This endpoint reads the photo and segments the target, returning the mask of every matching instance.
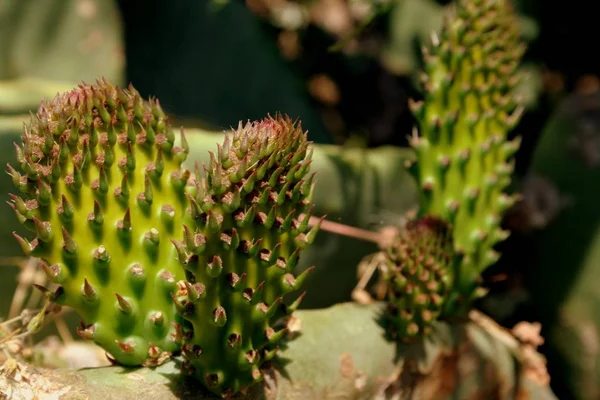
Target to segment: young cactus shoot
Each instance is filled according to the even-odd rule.
[[[513,171],[512,157],[519,147],[519,140],[508,141],[507,135],[518,122],[522,109],[517,106],[514,90],[519,80],[518,67],[525,48],[520,41],[517,20],[509,0],[457,0],[443,27],[439,37],[434,35],[430,47],[424,49],[425,69],[423,76],[424,101],[411,104],[420,129],[412,136],[411,143],[417,159],[408,165],[418,183],[420,194],[420,216],[436,216],[451,223],[455,251],[463,255],[462,261],[456,268],[454,288],[444,314],[454,315],[467,313],[473,300],[484,294],[479,285],[481,272],[498,260],[499,254],[492,248],[509,234],[500,228],[502,214],[514,203],[515,198],[504,193]]]
[[[175,137],[157,101],[144,102],[133,88],[122,90],[105,81],[93,85],[81,85],[70,92],[57,95],[53,100],[43,102],[22,135],[22,144],[16,147],[20,171],[9,165],[8,170],[21,196],[12,195],[10,204],[20,222],[34,234],[33,240],[14,234],[26,254],[38,257],[51,282],[60,285],[55,294],[56,302],[74,308],[83,320],[78,332],[84,338],[90,339],[102,347],[119,363],[126,365],[151,364],[161,353],[179,351],[181,338],[180,325],[171,296],[184,274],[169,238],[181,227],[186,200],[184,189],[190,172],[180,168],[189,150],[182,133],[181,148],[174,145]]]
[[[386,261],[382,269],[383,278],[386,282],[388,303],[386,314],[388,321],[388,332],[392,338],[407,341],[431,333],[431,324],[438,319],[448,298],[448,293],[453,281],[453,267],[460,258],[453,250],[451,227],[444,221],[435,217],[425,217],[417,220],[409,221],[393,244],[386,252]]]
[[[278,329],[273,325],[280,317],[288,315],[297,308],[304,294],[287,306],[282,302],[285,295],[300,288],[312,267],[298,275],[294,275],[301,249],[313,242],[320,226],[308,227],[309,213],[300,218],[300,214],[307,211],[314,174],[308,175],[311,161],[309,143],[300,126],[283,117],[270,118],[240,126],[218,148],[217,155],[211,154],[210,164],[201,171],[197,168],[195,185],[188,193],[190,207],[180,241],[174,241],[181,262],[185,265],[187,280],[175,300],[182,315],[192,326],[184,331],[183,355],[186,359],[185,368],[215,393],[227,396],[263,379],[261,366],[275,354],[277,344],[287,331],[285,327]]]

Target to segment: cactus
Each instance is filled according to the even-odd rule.
[[[525,47],[520,41],[516,17],[508,0],[458,0],[445,22],[439,38],[434,34],[431,45],[423,50],[425,63],[423,81],[425,93],[423,101],[412,102],[411,107],[419,126],[420,136],[415,132],[409,143],[416,153],[416,159],[407,165],[417,181],[420,199],[419,217],[430,215],[451,222],[455,251],[464,257],[456,269],[453,289],[443,315],[456,316],[466,313],[473,301],[486,293],[480,286],[481,272],[498,260],[499,254],[492,248],[510,234],[500,228],[502,213],[514,204],[516,197],[505,194],[514,166],[511,157],[519,149],[520,139],[508,140],[507,133],[519,122],[522,108],[517,105],[513,90],[519,81],[518,66]]]
[[[382,268],[382,277],[386,283],[388,301],[385,316],[389,320],[388,332],[393,339],[408,341],[419,336],[430,334],[433,322],[437,320],[443,309],[453,278],[453,268],[460,260],[460,256],[454,256],[451,228],[445,221],[435,217],[426,217],[418,220],[409,221],[392,246],[386,249],[386,261]]]
[[[297,276],[293,275],[301,249],[315,240],[320,224],[308,229],[309,213],[299,218],[308,206],[314,174],[308,175],[311,157],[306,136],[298,125],[281,116],[239,126],[219,147],[216,156],[211,152],[209,166],[202,171],[197,166],[193,188],[189,192],[190,211],[183,227],[182,241],[174,241],[188,279],[174,298],[182,315],[192,328],[184,331],[183,354],[186,360],[184,369],[198,378],[212,392],[223,395],[232,394],[262,379],[261,366],[275,354],[277,344],[287,331],[286,327],[276,330],[273,324],[281,317],[291,313],[299,306],[304,294],[287,306],[282,301],[284,295],[299,288],[312,267]]]
[[[170,294],[176,290],[176,282],[185,276],[168,238],[182,223],[182,211],[186,201],[184,189],[190,171],[179,169],[189,150],[182,131],[182,148],[174,145],[175,137],[158,102],[154,100],[144,102],[134,88],[124,91],[103,80],[94,85],[82,84],[72,91],[57,95],[53,100],[43,102],[22,133],[22,146],[15,145],[21,173],[8,164],[8,171],[23,197],[12,195],[10,204],[22,224],[36,235],[32,241],[13,233],[26,254],[41,258],[43,268],[52,282],[60,285],[53,296],[55,302],[74,308],[83,320],[77,332],[84,338],[91,339],[103,348],[119,363],[126,365],[150,364],[159,359],[161,354],[180,350],[182,319],[177,316]]]

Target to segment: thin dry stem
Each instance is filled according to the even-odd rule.
[[[62,341],[66,344],[72,343],[74,340],[65,321],[63,316],[61,315],[57,315],[54,320],[57,330]]]
[[[40,260],[33,258],[28,258],[25,262],[21,264],[21,271],[18,278],[19,282],[12,299],[9,314],[9,318],[16,316],[24,309],[24,304],[31,289],[33,283],[44,285],[46,283],[42,276],[39,273],[38,264]],[[35,294],[31,294],[34,300],[27,305],[27,308],[34,306],[36,302],[39,303],[39,296],[36,300]]]
[[[322,230],[341,235],[375,243],[380,244],[382,240],[382,236],[381,233],[362,229],[343,224],[325,220],[321,221],[321,228]],[[320,218],[313,216],[311,216],[309,220],[309,226],[313,226],[319,223]],[[305,214],[302,214],[300,218],[304,218]]]

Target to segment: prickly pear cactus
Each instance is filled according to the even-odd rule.
[[[299,217],[307,209],[314,174],[308,175],[310,164],[309,144],[300,126],[278,116],[241,126],[219,146],[216,156],[211,153],[210,165],[202,171],[197,167],[195,186],[189,192],[190,211],[183,227],[182,241],[174,241],[180,260],[185,266],[188,279],[175,299],[181,313],[194,329],[184,332],[183,354],[186,358],[185,369],[194,374],[209,390],[222,395],[232,394],[262,379],[261,365],[273,356],[278,342],[288,330],[284,327],[276,329],[273,324],[278,318],[295,311],[304,295],[289,305],[282,303],[284,295],[299,288],[312,267],[297,276],[293,274],[301,248],[313,242],[320,225],[308,228],[309,216]]]
[[[103,347],[117,362],[126,365],[152,363],[162,352],[173,352],[180,348],[181,334],[171,294],[184,274],[169,237],[180,228],[186,199],[184,189],[190,172],[179,169],[189,150],[182,134],[182,148],[174,145],[175,137],[157,101],[144,102],[133,88],[122,90],[104,80],[94,85],[82,85],[49,101],[44,101],[22,134],[22,144],[16,147],[21,173],[9,165],[9,173],[22,196],[11,195],[11,204],[20,222],[36,234],[32,241],[14,234],[25,252],[43,259],[43,267],[52,282],[60,285],[54,295],[56,302],[75,308],[83,320],[78,333]]]
[[[417,220],[409,221],[393,244],[385,252],[386,260],[382,268],[382,277],[386,282],[388,304],[385,315],[388,321],[388,332],[391,338],[409,341],[417,337],[430,334],[433,322],[437,320],[442,310],[452,283],[455,266],[461,257],[454,255],[451,228],[446,222],[436,217],[425,217]]]
[[[517,69],[525,47],[519,40],[518,24],[509,0],[457,0],[455,7],[444,23],[440,37],[434,35],[430,47],[424,49],[425,64],[423,78],[424,100],[411,104],[420,129],[412,137],[411,144],[416,154],[416,161],[409,165],[418,183],[420,195],[420,216],[435,215],[453,224],[454,249],[465,256],[456,274],[452,298],[445,312],[454,315],[466,312],[472,301],[483,294],[478,282],[482,271],[498,260],[499,254],[492,248],[509,234],[500,228],[502,213],[515,202],[515,198],[504,193],[513,171],[512,156],[519,147],[519,140],[507,141],[507,133],[518,123],[522,109],[517,106],[513,91],[519,80]]]

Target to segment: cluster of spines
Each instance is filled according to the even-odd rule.
[[[153,362],[162,352],[178,351],[181,344],[181,324],[169,295],[177,290],[177,283],[184,275],[168,240],[184,216],[175,214],[185,206],[185,186],[191,172],[179,169],[189,150],[182,131],[181,147],[175,145],[175,137],[157,101],[144,102],[132,87],[127,91],[113,86],[104,80],[94,85],[84,85],[43,103],[22,134],[22,146],[16,145],[17,158],[22,174],[9,165],[8,171],[23,197],[12,195],[10,204],[19,220],[37,236],[30,241],[14,233],[25,253],[42,259],[42,267],[52,282],[60,285],[54,296],[55,301],[73,307],[84,320],[78,330],[82,338],[91,339],[105,349],[119,364],[134,365]]]
[[[442,311],[452,284],[455,264],[460,262],[460,256],[454,253],[452,240],[451,225],[436,217],[426,216],[417,220],[410,220],[391,246],[385,250],[386,260],[382,270],[383,277],[387,283],[387,300],[386,317],[388,321],[387,330],[391,338],[406,341],[429,335],[432,329],[432,323],[437,320]]]
[[[286,327],[276,331],[274,323],[297,308],[305,294],[287,306],[283,301],[283,296],[298,289],[313,268],[308,268],[298,276],[294,275],[301,249],[315,240],[320,224],[310,227],[309,203],[314,174],[309,174],[311,159],[308,141],[300,126],[286,118],[280,116],[240,126],[218,146],[217,154],[210,153],[210,163],[202,169],[196,164],[195,179],[187,192],[189,207],[188,219],[184,225],[181,240],[173,240],[180,262],[185,266],[187,280],[180,284],[181,289],[174,297],[180,313],[189,322],[191,329],[184,331],[183,353],[186,359],[183,368],[198,377],[211,391],[221,394],[231,394],[262,379],[261,366],[274,356],[277,344],[286,333]]]
[[[416,160],[407,164],[418,182],[420,195],[420,215],[435,215],[452,223],[455,250],[464,256],[456,277],[456,289],[452,294],[458,303],[449,307],[448,314],[466,311],[472,301],[484,292],[478,287],[481,272],[499,259],[499,254],[492,248],[508,236],[508,232],[500,229],[501,215],[515,203],[515,197],[504,194],[514,168],[511,158],[521,145],[518,139],[507,141],[507,134],[519,121],[522,109],[516,105],[514,89],[519,82],[518,66],[525,47],[519,40],[518,23],[508,0],[457,0],[455,7],[448,15],[439,37],[434,34],[430,48],[424,48],[425,67],[422,79],[425,91],[423,101],[410,103],[418,122],[420,135],[414,134],[409,142],[416,152]],[[461,311],[456,308],[460,302]]]

